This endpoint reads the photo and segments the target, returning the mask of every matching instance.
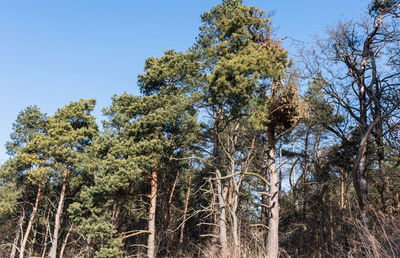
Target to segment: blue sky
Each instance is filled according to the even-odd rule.
[[[160,56],[166,49],[185,50],[193,43],[200,25],[200,15],[219,2],[215,0],[169,0],[138,1],[130,0],[73,0],[65,1],[35,0],[7,1],[0,1],[0,164],[6,160],[4,145],[9,138],[13,122],[21,110],[30,105],[36,105],[51,116],[58,108],[81,98],[96,98],[98,102],[95,114],[101,122],[101,109],[111,104],[110,97],[114,94],[120,94],[125,91],[138,95],[137,75],[142,72],[145,59],[151,56]],[[315,34],[322,33],[326,27],[342,19],[356,18],[364,14],[368,0],[337,0],[333,1],[313,0],[244,0],[244,4],[256,6],[267,11],[276,13],[272,18],[277,34],[281,37],[288,36],[302,41],[311,42]]]

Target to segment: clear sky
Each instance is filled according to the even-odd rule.
[[[151,56],[160,56],[166,49],[185,50],[193,43],[200,25],[200,15],[221,1],[213,0],[156,0],[150,1],[128,0],[62,0],[58,1],[42,0],[23,0],[19,1],[3,0],[0,4],[0,164],[6,160],[4,145],[9,138],[13,122],[21,110],[30,105],[38,105],[42,111],[52,115],[58,108],[81,98],[96,98],[98,103],[95,113],[99,122],[102,120],[101,109],[111,103],[110,96],[126,92],[138,94],[137,75],[142,72],[145,59]],[[254,5],[269,12],[274,12],[273,23],[279,37],[289,36],[298,40],[310,42],[315,34],[323,32],[325,28],[341,19],[355,18],[364,14],[369,0],[245,0],[243,4]]]

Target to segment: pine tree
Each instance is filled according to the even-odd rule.
[[[55,258],[57,255],[58,240],[61,223],[61,218],[64,212],[65,200],[70,182],[82,172],[81,163],[82,158],[87,154],[87,147],[92,143],[92,139],[97,135],[97,125],[94,118],[90,113],[94,108],[96,101],[93,99],[71,102],[71,103],[63,108],[59,109],[53,116],[49,118],[48,125],[48,133],[40,140],[49,146],[50,157],[54,174],[52,180],[61,188],[55,218],[51,249],[48,256]]]
[[[242,1],[231,0],[215,6],[211,11],[202,15],[203,25],[200,29],[199,39],[193,49],[200,56],[207,79],[207,83],[203,86],[204,100],[211,116],[212,124],[209,130],[213,134],[210,138],[213,143],[213,169],[216,174],[217,192],[219,207],[219,236],[222,257],[228,257],[227,224],[227,217],[226,212],[227,206],[228,185],[235,185],[234,195],[238,195],[242,178],[237,181],[234,176],[236,167],[235,157],[241,150],[237,149],[238,136],[242,126],[240,121],[249,116],[252,110],[257,110],[261,120],[269,121],[268,130],[269,134],[268,143],[268,166],[271,177],[270,190],[271,198],[277,198],[277,185],[278,181],[274,158],[277,131],[289,128],[296,113],[296,86],[286,85],[283,81],[286,69],[290,63],[284,50],[277,41],[272,40],[271,29],[271,22],[264,12],[256,8],[242,5]],[[277,237],[278,233],[279,207],[276,200],[272,202],[273,216],[269,221],[275,223],[269,234],[273,238],[268,245],[269,257],[277,257],[278,247]],[[230,212],[232,223],[232,233],[235,240],[234,256],[240,256],[240,236],[238,235],[236,209],[234,208],[234,212]],[[230,159],[230,170],[223,169],[224,163],[223,159]],[[232,158],[225,157],[220,151],[230,148],[226,154]],[[232,128],[233,130],[224,132],[225,128]],[[236,201],[233,207],[238,207]]]

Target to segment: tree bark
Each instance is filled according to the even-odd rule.
[[[45,236],[43,240],[42,245],[44,246],[42,252],[42,256],[40,257],[44,258],[46,254],[47,244],[47,239],[50,232],[50,228],[49,224],[51,208],[49,208],[46,220]]]
[[[37,212],[39,202],[41,198],[41,190],[42,184],[40,183],[39,182],[37,194],[34,207],[28,224],[23,240],[21,244],[20,251],[20,258],[23,258],[24,256],[26,246],[33,223],[34,220]]]
[[[279,177],[278,173],[276,169],[275,156],[275,129],[274,125],[268,125],[268,168],[270,175],[270,204],[271,216],[268,222],[268,226],[269,230],[267,241],[267,258],[277,258],[279,251],[279,193],[278,189]]]
[[[304,152],[304,163],[303,180],[303,196],[304,200],[303,209],[303,219],[306,220],[307,218],[307,206],[308,202],[307,193],[307,189],[308,165],[308,154],[309,136],[311,127],[307,125],[306,132]]]
[[[230,179],[232,187],[231,188],[231,193],[232,201],[230,210],[232,221],[232,234],[234,242],[234,248],[233,257],[240,257],[240,234],[239,223],[237,213],[239,202],[239,194],[241,181],[241,177],[238,179],[234,177],[236,166],[236,147],[238,139],[238,133],[240,124],[237,118],[233,133],[231,146],[229,155],[230,163]]]
[[[15,257],[17,248],[17,243],[20,238],[20,246],[22,246],[23,238],[24,240],[23,227],[24,221],[26,213],[26,208],[28,196],[29,187],[30,185],[29,184],[25,186],[25,195],[23,200],[22,209],[22,213],[19,221],[18,228],[16,234],[17,234],[14,240],[13,246],[12,250],[10,254],[10,257],[13,258]]]
[[[226,199],[228,191],[228,188],[225,182],[225,180],[221,179],[217,179],[218,202],[219,214],[218,224],[219,226],[219,238],[221,246],[221,250],[220,257],[223,258],[227,258],[228,256],[227,232],[226,225]],[[217,177],[222,177],[221,173],[219,169],[216,170]]]
[[[264,194],[262,194],[261,203],[262,201],[261,214],[261,222],[265,224],[269,223],[268,222],[269,214],[269,209],[267,209],[267,208],[269,204],[269,199],[267,195],[267,190],[268,186],[265,182],[263,185],[263,190]],[[267,162],[265,162],[266,151],[265,151],[266,137],[265,132],[262,136],[262,145],[263,147],[261,151],[261,155],[260,159],[262,160],[261,170],[263,174],[262,176],[267,180],[268,180],[268,169]]]
[[[361,68],[359,72],[360,76],[358,84],[359,95],[360,125],[361,133],[360,148],[361,154],[359,163],[357,177],[358,175],[358,187],[360,188],[355,190],[359,195],[359,205],[361,213],[361,218],[366,227],[368,218],[366,203],[367,203],[368,189],[366,173],[367,165],[367,145],[366,141],[369,134],[369,131],[374,127],[369,128],[367,118],[367,110],[368,106],[367,97],[367,87],[365,83],[366,69],[367,69],[368,61],[371,57],[371,50],[374,38],[382,22],[383,16],[379,15],[378,19],[377,19],[371,32],[365,40],[363,45],[362,60]],[[378,118],[375,118],[376,122],[380,122]],[[374,65],[374,60],[372,60],[372,65]],[[365,144],[362,143],[365,138]],[[355,183],[355,188],[357,185]]]
[[[30,246],[28,254],[28,257],[32,257],[33,251],[34,253],[34,248],[36,243],[37,237],[37,223],[35,228],[35,226],[32,226],[33,235],[33,239]]]
[[[22,232],[23,223],[25,215],[25,212],[23,211],[20,217],[18,224],[18,226],[16,230],[16,236],[15,236],[12,248],[10,255],[10,258],[15,258],[17,249],[17,244]]]
[[[189,201],[190,197],[191,189],[192,169],[192,165],[191,165],[189,170],[188,179],[188,186],[185,201],[184,207],[183,220],[180,232],[180,242],[182,245],[183,241],[184,231],[187,215]]]
[[[64,253],[66,246],[67,245],[69,236],[72,230],[74,225],[72,223],[65,237],[62,245],[61,248],[59,256],[59,258],[63,258]]]
[[[214,124],[213,153],[212,162],[213,168],[216,174],[217,179],[216,181],[217,187],[218,209],[219,212],[217,213],[218,219],[218,227],[214,228],[219,230],[219,236],[218,236],[220,244],[220,257],[224,258],[228,257],[227,231],[226,226],[226,199],[228,192],[228,187],[225,179],[220,179],[222,176],[220,168],[220,155],[219,151],[220,129],[220,122],[222,115],[222,108],[218,106],[218,111],[216,112],[216,116]]]
[[[64,172],[62,188],[56,214],[55,219],[54,231],[53,232],[52,246],[49,253],[49,257],[54,258],[56,258],[58,240],[59,230],[60,230],[61,218],[63,211],[64,202],[65,196],[68,180],[68,169],[66,168]]]
[[[155,256],[155,239],[156,229],[155,225],[156,215],[157,193],[157,163],[153,164],[153,169],[151,175],[151,190],[150,199],[151,197],[150,204],[149,214],[148,231],[150,232],[148,236],[147,253],[148,257],[150,258],[154,258]]]
[[[170,182],[168,179],[168,188],[167,193],[169,194],[165,196],[165,199],[168,199],[168,201],[164,200],[164,204],[165,206],[163,211],[164,213],[164,231],[165,237],[163,245],[168,251],[170,244],[171,240],[173,236],[168,231],[170,227],[171,215],[171,210],[172,202],[176,187],[179,178],[180,172],[180,170],[178,170],[175,177],[174,181],[172,185],[172,189],[170,189]]]

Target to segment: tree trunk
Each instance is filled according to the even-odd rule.
[[[372,39],[376,34],[382,22],[383,17],[381,13],[375,23],[373,29],[365,40],[363,45],[362,60],[361,68],[360,73],[360,77],[358,85],[359,94],[358,95],[359,101],[360,119],[361,139],[359,148],[361,152],[357,176],[358,176],[358,185],[354,184],[355,188],[358,186],[359,189],[355,189],[358,194],[360,211],[361,211],[361,218],[366,227],[367,225],[367,219],[368,219],[366,206],[368,193],[367,190],[368,186],[367,185],[366,171],[367,167],[367,152],[366,154],[367,146],[366,139],[368,136],[369,132],[367,132],[369,129],[367,118],[367,111],[368,107],[367,96],[367,87],[365,83],[365,73],[368,65],[368,61],[371,57]],[[371,59],[371,63],[374,68],[373,71],[373,76],[376,80],[375,61]],[[366,142],[363,145],[363,140]]]
[[[340,209],[343,210],[344,208],[344,185],[345,181],[344,174],[342,169],[340,169],[341,173],[340,171],[341,177],[340,175],[341,179],[341,183],[340,198]]]
[[[157,193],[157,163],[155,163],[153,167],[153,170],[151,176],[151,190],[150,199],[151,197],[150,204],[149,214],[148,231],[150,232],[148,238],[148,245],[147,254],[149,258],[154,258],[155,256],[155,239],[156,229],[155,225],[156,215]]]
[[[374,108],[374,114],[373,112],[374,119],[380,119],[377,123],[374,135],[377,148],[377,152],[379,171],[382,187],[381,194],[383,210],[388,213],[391,203],[390,182],[389,178],[386,173],[385,164],[385,153],[383,135],[383,121],[379,118],[382,114],[382,91],[378,77],[378,75],[375,57],[371,51],[369,52],[370,57],[372,78],[371,79],[375,87],[374,97],[373,98],[375,107]]]
[[[46,253],[47,245],[47,239],[50,232],[50,228],[49,223],[51,208],[49,208],[46,220],[46,226],[45,230],[46,230],[44,239],[43,240],[42,245],[44,246],[42,252],[42,256],[40,257],[44,258]]]
[[[61,190],[60,199],[58,204],[57,211],[55,217],[55,222],[54,229],[53,233],[52,246],[49,253],[49,257],[54,258],[56,258],[58,239],[58,238],[60,227],[61,218],[63,211],[64,202],[67,184],[68,182],[68,169],[66,168],[64,172],[63,179],[62,192]]]
[[[218,106],[218,111],[216,112],[216,116],[214,126],[213,150],[212,165],[218,179],[216,181],[217,188],[218,208],[218,214],[217,212],[218,220],[218,226],[214,229],[219,231],[218,240],[219,238],[220,246],[221,250],[219,256],[223,258],[229,257],[228,256],[227,231],[226,226],[226,199],[228,191],[228,187],[225,179],[220,179],[222,176],[220,168],[220,155],[219,151],[220,129],[220,121],[222,114],[222,108]]]
[[[25,214],[24,210],[21,215],[19,220],[17,229],[16,230],[16,236],[15,236],[11,252],[10,254],[10,258],[15,258],[16,253],[17,249],[17,244],[22,232],[23,223],[25,215]]]
[[[366,176],[367,160],[367,153],[366,155],[367,147],[367,143],[363,144],[360,142],[361,151],[360,155],[361,155],[359,164],[358,173],[359,194],[362,196],[359,200],[359,205],[361,213],[361,217],[364,223],[366,223],[367,219],[366,200],[367,202],[367,180]],[[367,137],[366,133],[368,129],[367,120],[367,113],[366,92],[365,85],[360,85],[360,110],[361,132],[361,139]]]
[[[385,153],[383,137],[383,123],[381,120],[377,123],[376,128],[375,137],[375,141],[377,145],[377,152],[379,172],[381,178],[382,188],[382,194],[381,192],[383,209],[386,213],[390,211],[392,195],[390,191],[390,180],[385,167]],[[381,111],[379,106],[374,109],[376,113],[375,115],[376,117],[381,116]],[[375,104],[379,105],[379,103]],[[376,96],[379,97],[381,96]]]
[[[234,242],[234,248],[233,257],[240,257],[240,233],[238,217],[236,213],[238,208],[239,203],[239,199],[238,195],[239,195],[241,181],[241,177],[237,178],[234,176],[236,167],[236,147],[238,139],[238,133],[240,124],[238,119],[234,128],[232,140],[231,147],[229,155],[230,163],[230,171],[231,193],[232,202],[230,203],[231,207],[230,211],[232,220],[232,234]]]
[[[185,201],[184,207],[183,220],[180,233],[180,242],[182,245],[183,241],[184,231],[187,215],[189,201],[190,197],[191,189],[192,169],[192,165],[191,165],[189,170],[188,181],[188,186]]]
[[[267,258],[278,258],[279,248],[279,193],[278,188],[279,178],[278,173],[276,169],[275,158],[275,127],[272,125],[268,125],[268,167],[270,175],[270,203],[271,217],[268,224],[269,231],[267,241]]]
[[[227,232],[226,225],[226,199],[228,191],[228,188],[224,180],[220,179],[217,179],[218,202],[219,214],[218,224],[219,226],[219,238],[221,246],[221,250],[220,257],[223,258],[227,258],[228,256]],[[216,173],[218,178],[222,177],[219,169],[217,169]]]
[[[20,238],[20,246],[22,246],[23,239],[24,237],[23,231],[23,227],[26,211],[25,213],[27,203],[29,187],[30,186],[29,184],[25,186],[25,194],[22,206],[22,213],[19,222],[18,227],[14,241],[12,250],[10,254],[10,257],[13,258],[15,257],[17,248],[17,243]]]
[[[168,232],[168,231],[170,227],[171,214],[171,210],[172,202],[176,187],[179,178],[180,172],[180,170],[178,170],[175,177],[172,187],[172,189],[170,189],[170,180],[168,180],[168,188],[167,193],[169,194],[164,197],[169,201],[164,200],[163,204],[165,205],[163,212],[164,212],[164,222],[163,220],[164,228],[164,232],[165,236],[163,245],[167,251],[169,248],[173,235]]]
[[[37,237],[36,238],[37,234],[37,223],[35,228],[35,226],[32,227],[33,235],[33,240],[30,246],[28,254],[28,257],[32,257],[33,251],[34,253],[34,248],[36,243]]]
[[[65,237],[62,245],[61,248],[59,256],[59,258],[63,258],[63,256],[66,246],[67,245],[69,236],[72,230],[74,225],[72,224],[69,229]]]
[[[232,209],[232,233],[234,241],[234,257],[240,258],[239,257],[241,256],[240,249],[240,231],[238,222],[238,218],[236,213],[239,201],[238,194],[235,194],[234,197],[234,203]]]
[[[308,167],[308,154],[309,136],[311,127],[309,126],[308,125],[306,129],[307,130],[306,132],[304,152],[304,163],[303,180],[303,196],[304,200],[303,209],[303,216],[304,222],[307,218],[307,206],[308,202],[307,193],[307,187]]]
[[[24,256],[26,246],[33,223],[34,220],[37,212],[39,202],[41,198],[41,183],[39,183],[38,188],[37,194],[34,207],[28,224],[23,240],[21,244],[20,253],[20,258],[23,258]]]
[[[360,188],[360,192],[362,197],[361,202],[360,200],[359,205],[361,213],[361,217],[364,223],[368,222],[367,221],[367,213],[366,204],[368,192],[367,191],[367,187],[366,168],[366,164],[367,160],[366,155],[366,147],[368,146],[364,146],[362,150],[363,153],[360,160],[358,174],[358,179]]]
[[[269,211],[267,208],[269,203],[269,199],[267,195],[267,190],[268,186],[265,182],[263,185],[263,190],[264,194],[262,194],[261,199],[262,204],[261,209],[261,222],[267,225],[269,216]],[[266,163],[265,160],[266,151],[265,151],[266,137],[265,132],[262,136],[262,147],[260,160],[262,161],[261,170],[263,174],[262,175],[267,181],[268,179],[268,168]]]

